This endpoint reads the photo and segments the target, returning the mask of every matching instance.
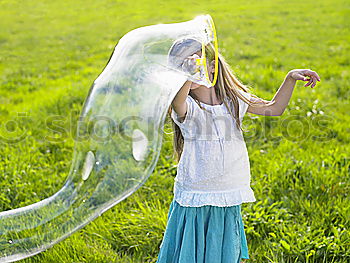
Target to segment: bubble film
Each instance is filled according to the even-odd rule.
[[[92,85],[84,102],[78,122],[70,172],[62,188],[55,194],[37,203],[12,210],[0,212],[0,262],[11,262],[32,256],[43,251],[69,236],[133,193],[144,184],[154,169],[158,159],[162,143],[163,127],[167,111],[175,95],[188,79],[210,87],[214,85],[217,77],[218,58],[216,33],[212,18],[208,15],[200,15],[189,21],[179,23],[151,25],[135,29],[129,32],[120,39],[105,68]],[[206,45],[212,45],[215,49],[215,72],[213,82],[208,79]],[[201,50],[201,57],[195,55],[192,64],[184,65],[186,58]]]

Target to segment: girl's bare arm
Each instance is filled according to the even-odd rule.
[[[303,86],[307,86],[313,83],[311,87],[313,88],[316,84],[317,80],[320,81],[320,79],[317,73],[313,71],[306,69],[297,69],[289,71],[282,84],[271,101],[275,101],[274,105],[267,105],[262,101],[269,102],[260,98],[257,99],[252,97],[250,101],[255,101],[264,106],[262,107],[253,107],[249,105],[247,109],[247,112],[259,115],[272,116],[278,116],[282,115],[288,104],[292,94],[295,85],[297,80],[309,81]],[[309,80],[305,77],[303,76],[309,76]]]
[[[177,114],[179,117],[179,121],[182,122],[185,118],[187,111],[187,104],[186,99],[189,93],[192,81],[186,81],[175,96],[171,104],[172,106],[172,110],[174,110]]]

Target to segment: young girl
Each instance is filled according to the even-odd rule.
[[[249,259],[247,244],[241,213],[241,204],[256,201],[254,193],[250,186],[250,166],[247,150],[242,133],[241,122],[246,112],[260,115],[273,116],[280,116],[284,111],[288,103],[297,80],[309,81],[305,86],[312,84],[312,88],[320,79],[317,73],[308,69],[301,69],[291,70],[285,78],[283,83],[271,101],[266,101],[252,94],[234,75],[223,57],[219,54],[218,78],[215,86],[210,88],[190,81],[186,81],[174,98],[169,110],[174,128],[174,148],[177,155],[178,164],[174,187],[174,198],[170,206],[165,233],[160,248],[157,263],[239,263],[243,259]],[[175,42],[169,52],[169,62],[176,68],[181,69],[184,64],[192,60],[196,55],[201,56],[201,45],[196,39],[183,39]],[[213,81],[214,67],[214,50],[212,45],[207,45],[206,50],[209,79]]]

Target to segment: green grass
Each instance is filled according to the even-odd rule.
[[[258,202],[243,205],[242,210],[251,262],[350,262],[350,237],[349,233],[350,205],[348,193],[350,189],[349,104],[350,68],[349,22],[350,4],[346,0],[302,1],[217,1],[209,2],[167,1],[156,3],[152,1],[35,1],[0,1],[0,119],[1,149],[0,174],[0,211],[28,205],[50,196],[60,189],[69,171],[73,148],[73,140],[70,134],[91,84],[103,69],[115,45],[122,36],[131,30],[146,25],[187,21],[199,14],[208,13],[212,15],[217,27],[220,48],[237,75],[259,97],[271,99],[281,84],[286,73],[293,68],[310,68],[319,74],[322,81],[313,89],[297,83],[288,107],[281,117],[268,117],[246,114],[243,125],[249,130],[245,135],[251,163],[252,186]],[[165,134],[161,157],[154,172],[146,183],[135,193],[68,238],[48,250],[21,262],[155,262],[166,225],[166,219],[172,196],[173,180],[176,172],[175,161],[170,158],[172,147],[171,134]],[[45,117],[56,114],[64,117],[64,134],[52,134],[45,124]],[[29,118],[19,118],[22,130],[15,132],[18,128],[8,121],[16,119],[17,112],[26,112]],[[13,143],[8,143],[10,138],[23,133],[26,138]],[[166,124],[166,131],[171,132],[169,117]]]

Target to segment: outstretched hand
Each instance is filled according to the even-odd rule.
[[[312,88],[316,85],[317,81],[321,81],[319,76],[316,72],[309,69],[295,69],[288,72],[287,76],[290,77],[295,80],[300,80],[307,81],[309,82],[305,84],[304,87],[309,86],[312,82],[311,88]],[[308,77],[310,78],[307,78]]]

